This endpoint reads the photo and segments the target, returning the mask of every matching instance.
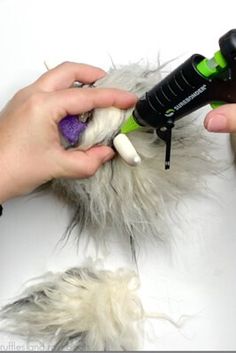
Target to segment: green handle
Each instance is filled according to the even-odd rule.
[[[139,129],[143,127],[141,126],[136,122],[135,118],[131,115],[123,124],[121,127],[120,132],[124,134],[127,134],[128,133]]]

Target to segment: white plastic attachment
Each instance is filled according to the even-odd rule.
[[[125,134],[120,133],[114,138],[113,143],[115,148],[121,157],[125,162],[131,166],[135,166],[141,163],[141,159],[130,140],[129,139]]]

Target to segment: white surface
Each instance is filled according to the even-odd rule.
[[[53,64],[67,60],[91,63],[106,69],[110,66],[110,55],[115,63],[126,63],[142,59],[155,61],[159,50],[163,61],[182,55],[187,56],[197,51],[209,57],[217,48],[218,38],[229,29],[236,27],[235,15],[236,5],[234,1],[226,1],[222,4],[211,1],[134,1],[130,0],[108,1],[42,0],[38,1],[22,0],[0,0],[1,65],[0,100],[1,107],[9,99],[16,90],[34,80],[45,70],[43,64],[44,60]],[[236,201],[236,176],[233,168],[228,170],[220,177],[211,178],[209,182],[215,192],[216,200],[208,200],[201,198],[183,203],[180,207],[182,218],[182,233],[176,226],[176,237],[174,249],[168,251],[149,244],[140,252],[138,260],[142,284],[140,294],[147,310],[164,312],[176,320],[183,315],[192,315],[182,328],[177,328],[165,321],[151,320],[146,324],[145,349],[167,350],[196,349],[236,349],[235,327],[236,323],[236,283],[235,279],[236,265],[235,209]],[[61,270],[82,262],[85,256],[94,256],[94,251],[85,254],[82,249],[77,252],[73,243],[69,243],[63,248],[56,245],[67,224],[69,217],[69,211],[50,195],[32,198],[28,197],[10,201],[4,206],[4,216],[0,221],[0,302],[4,303],[19,292],[22,285],[26,280],[50,270]],[[128,251],[123,249],[122,244],[114,240],[111,246],[112,252],[105,260],[105,265],[110,268],[120,266],[132,266]],[[14,337],[0,335],[0,350],[21,349],[26,348],[24,343]],[[218,136],[222,149],[222,159],[230,158],[230,153],[227,136]]]

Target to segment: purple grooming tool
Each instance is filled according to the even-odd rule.
[[[59,129],[62,135],[67,142],[72,146],[76,145],[82,132],[86,129],[87,125],[85,122],[83,122],[79,121],[78,116],[70,115],[68,115],[59,122]]]

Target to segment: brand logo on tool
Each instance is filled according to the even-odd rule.
[[[174,109],[169,109],[165,112],[165,116],[168,117],[169,117],[173,116],[173,115],[175,111]]]
[[[204,84],[194,92],[179,103],[172,109],[168,109],[165,113],[164,115],[167,117],[170,117],[174,115],[175,111],[177,111],[187,104],[202,93],[207,89],[207,88],[206,84]]]

